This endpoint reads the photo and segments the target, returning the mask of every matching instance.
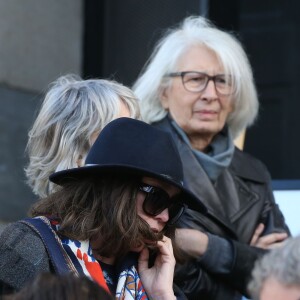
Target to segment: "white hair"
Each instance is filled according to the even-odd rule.
[[[50,174],[60,170],[77,167],[77,162],[80,157],[84,161],[92,143],[91,139],[92,135],[101,131],[103,127],[119,115],[121,101],[128,107],[131,118],[140,118],[140,113],[137,99],[130,89],[116,82],[100,79],[83,80],[79,77],[74,75],[67,75],[59,78],[53,82],[44,99],[37,117],[29,133],[29,137],[26,149],[29,157],[29,163],[25,170],[28,184],[36,195],[43,197],[56,190],[56,185],[51,184],[48,179]]]
[[[218,29],[203,17],[192,16],[185,19],[178,28],[170,29],[166,33],[158,43],[139,77],[133,86],[133,90],[140,100],[141,113],[144,121],[151,123],[158,121],[165,117],[167,112],[162,106],[160,100],[160,96],[162,89],[169,85],[172,79],[163,77],[168,73],[180,71],[176,69],[180,58],[192,47],[196,45],[204,45],[215,53],[222,64],[225,71],[233,76],[235,88],[235,92],[233,96],[234,104],[234,110],[227,119],[227,123],[232,133],[235,138],[240,132],[253,123],[258,113],[258,107],[259,105],[251,67],[248,58],[239,41],[231,34]]]
[[[287,239],[281,247],[272,250],[268,253],[264,255],[261,259],[256,262],[254,269],[252,273],[252,280],[249,284],[248,289],[252,298],[255,300],[260,300],[260,294],[264,285],[268,279],[274,279],[280,284],[287,286],[293,286],[300,287],[300,236],[295,237]]]

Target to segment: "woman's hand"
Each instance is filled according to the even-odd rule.
[[[263,232],[265,227],[263,223],[260,223],[257,227],[252,237],[250,244],[252,246],[265,249],[271,249],[275,248],[280,247],[285,239],[288,238],[288,234],[284,232],[280,233],[272,233],[262,236],[261,235]]]
[[[138,264],[138,269],[141,280],[146,291],[148,296],[152,299],[163,300],[172,300],[176,299],[173,290],[173,280],[175,264],[176,262],[174,257],[172,243],[169,238],[164,236],[162,241],[157,241],[157,246],[158,252],[153,266],[149,269],[149,249],[145,247],[141,252],[139,257]]]

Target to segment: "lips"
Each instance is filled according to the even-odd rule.
[[[198,110],[194,111],[194,113],[203,114],[209,114],[214,115],[212,114],[216,114],[219,112],[216,110],[208,110],[204,109],[202,110]]]

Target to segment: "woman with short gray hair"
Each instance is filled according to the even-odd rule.
[[[109,122],[118,117],[128,117],[140,119],[140,112],[136,97],[130,89],[117,82],[103,79],[94,79],[84,80],[75,75],[67,75],[59,78],[51,84],[50,88],[46,94],[37,117],[29,133],[29,137],[27,147],[27,151],[29,158],[29,163],[25,170],[29,185],[32,189],[34,193],[40,197],[45,197],[51,192],[55,191],[55,185],[51,184],[48,179],[50,174],[54,172],[83,165],[88,151],[100,132]]]

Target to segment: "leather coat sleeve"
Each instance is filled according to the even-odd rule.
[[[283,215],[275,201],[274,195],[272,191],[271,186],[269,186],[269,191],[267,199],[265,202],[263,210],[261,216],[261,222],[264,223],[265,227],[264,231],[262,235],[265,235],[276,232],[285,232],[289,234],[287,235],[291,235],[290,231],[286,223],[285,224],[285,219]]]
[[[203,256],[191,260],[187,263],[176,268],[175,281],[186,294],[189,299],[199,299],[202,297],[209,299],[234,299],[237,290],[242,294],[247,295],[247,287],[255,261],[267,251],[258,248],[252,247],[244,243],[238,242],[228,238],[219,237],[208,233],[209,240],[207,251]],[[187,213],[181,220],[179,227],[189,227],[190,224]],[[202,230],[198,226],[198,230]],[[195,222],[193,226],[195,229]]]
[[[252,247],[246,244],[245,244],[231,240],[229,241],[232,245],[233,253],[234,257],[232,266],[230,270],[226,273],[221,274],[217,273],[213,270],[210,270],[212,274],[214,274],[221,280],[233,288],[237,290],[242,294],[248,296],[247,286],[251,278],[252,271],[254,267],[256,261],[261,258],[264,254],[268,253],[268,250],[261,249],[256,247]]]
[[[239,299],[242,297],[233,289],[232,289],[215,276],[207,272],[198,264],[196,260],[191,260],[183,265],[177,265],[176,267],[174,281],[181,289],[189,300],[200,300],[210,299],[219,300],[228,300]]]
[[[201,259],[193,259],[183,265],[176,266],[175,281],[180,287],[189,299],[218,299],[222,300],[231,299],[240,299],[240,294],[247,295],[247,285],[251,277],[252,270],[257,259],[268,251],[261,249],[249,246],[245,244],[230,240],[233,251],[233,262],[230,268],[226,270],[219,271],[219,268],[214,268],[212,264],[209,268],[205,268],[201,263]]]

